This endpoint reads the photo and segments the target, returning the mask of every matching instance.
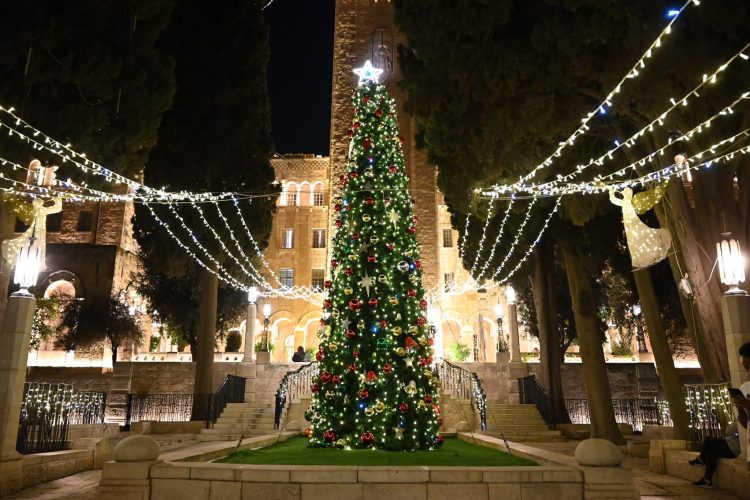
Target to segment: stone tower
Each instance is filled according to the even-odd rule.
[[[418,224],[418,239],[421,246],[421,259],[423,263],[425,290],[440,286],[439,244],[438,229],[440,196],[436,186],[436,168],[427,163],[424,153],[415,147],[413,120],[403,110],[404,94],[395,83],[401,78],[397,57],[397,45],[405,41],[403,36],[395,27],[393,21],[393,7],[388,0],[336,0],[333,65],[332,111],[330,159],[332,195],[338,187],[337,179],[344,171],[349,141],[347,134],[353,115],[353,110],[350,103],[352,91],[358,81],[352,70],[370,59],[375,66],[385,70],[379,81],[386,84],[390,93],[397,103],[400,132],[404,139],[403,148]]]

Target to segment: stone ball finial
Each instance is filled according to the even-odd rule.
[[[456,424],[456,431],[459,432],[467,432],[471,430],[470,424],[466,421],[461,421]]]
[[[604,467],[616,467],[621,465],[623,460],[623,456],[621,451],[616,445],[609,441],[604,439],[586,439],[577,446],[575,452],[575,458],[579,465],[585,466]]]
[[[114,449],[112,457],[115,462],[147,462],[156,460],[160,452],[160,447],[157,441],[150,437],[142,435],[138,435],[128,437],[119,442]]]
[[[287,422],[286,429],[288,431],[297,431],[301,430],[301,428],[299,422],[295,420],[294,420]]]

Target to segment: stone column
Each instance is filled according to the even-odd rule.
[[[738,388],[742,383],[750,379],[750,375],[742,365],[738,350],[745,343],[750,342],[750,295],[737,295],[723,295],[721,299],[721,306],[727,350],[728,362],[732,387]],[[748,439],[747,430],[740,426],[741,456],[748,457]]]
[[[16,443],[18,432],[18,425],[25,381],[31,328],[36,301],[33,295],[16,292],[8,300],[4,320],[0,334],[0,497],[22,489],[22,465],[21,456],[16,450]]]
[[[254,302],[249,302],[247,308],[245,335],[245,344],[243,362],[250,362],[253,360],[254,340],[256,323],[257,313],[257,304]]]
[[[510,362],[521,362],[522,360],[520,350],[520,341],[518,329],[516,303],[508,304],[509,335],[510,351]]]

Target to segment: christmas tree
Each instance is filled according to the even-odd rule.
[[[311,446],[400,450],[433,449],[443,442],[437,431],[440,423],[438,401],[439,381],[431,369],[433,340],[426,319],[427,302],[424,297],[414,214],[408,186],[394,103],[383,86],[377,83],[378,71],[368,61],[363,69],[354,70],[360,75],[360,83],[353,95],[355,114],[349,134],[351,138],[346,173],[339,178],[342,185],[340,197],[334,200],[336,230],[331,265],[331,279],[327,281],[319,350],[316,355],[320,369],[312,384],[312,400],[306,416],[313,426],[308,431]]]

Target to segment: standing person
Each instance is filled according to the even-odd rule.
[[[298,346],[297,351],[293,354],[292,361],[295,362],[303,362],[305,357],[305,352],[303,346]]]
[[[737,421],[743,428],[748,429],[748,416],[750,412],[750,399],[747,398],[750,396],[750,381],[746,381],[738,388],[745,396],[744,398],[732,396],[732,402],[736,408],[737,412]],[[739,354],[741,358],[741,362],[746,371],[750,373],[750,342],[749,342],[742,345],[739,349]],[[750,446],[748,449],[748,461],[750,464]]]
[[[727,426],[726,434],[725,438],[707,437],[704,441],[700,454],[696,459],[688,461],[691,466],[705,465],[706,469],[703,478],[697,481],[693,482],[694,485],[709,488],[713,488],[713,482],[712,478],[719,458],[736,458],[740,453],[740,445],[738,427],[737,423],[733,422]]]

